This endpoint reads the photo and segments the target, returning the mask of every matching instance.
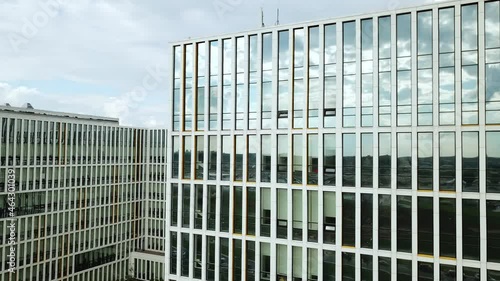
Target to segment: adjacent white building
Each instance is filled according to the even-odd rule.
[[[119,126],[119,119],[73,114],[7,106],[0,106],[0,186],[6,186],[0,190],[0,281],[7,281],[94,280],[111,281],[118,280],[132,274],[142,280],[164,277],[164,243],[166,147],[167,135],[165,130],[154,130]],[[16,267],[13,273],[9,272],[9,244],[11,217],[16,221]],[[15,216],[10,216],[7,181],[13,170],[15,177]]]
[[[172,45],[172,88],[169,96],[171,109],[168,144],[166,262],[165,272],[170,280],[500,280],[500,1],[443,1],[423,6],[298,24],[268,27],[245,32],[179,42]]]

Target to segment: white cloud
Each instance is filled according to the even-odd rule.
[[[8,39],[11,34],[21,34],[26,24],[25,19],[32,20],[34,15],[41,11],[40,3],[57,0],[0,0],[0,37],[0,60],[2,64],[0,76],[5,83],[0,85],[0,101],[20,105],[28,101],[38,108],[111,116],[119,117],[125,125],[163,126],[168,113],[166,101],[168,93],[167,81],[163,81],[139,104],[116,94],[100,95],[93,93],[86,95],[75,95],[70,92],[56,94],[44,92],[36,88],[14,87],[9,85],[22,85],[22,81],[67,80],[115,89],[122,93],[126,93],[141,83],[147,66],[159,63],[169,65],[169,42],[177,41],[192,37],[201,37],[260,28],[260,7],[264,7],[266,26],[275,25],[276,8],[280,7],[281,23],[285,24],[309,20],[331,18],[394,8],[394,2],[400,7],[422,4],[425,0],[389,0],[385,1],[355,0],[339,3],[333,9],[331,0],[319,0],[312,2],[298,0],[280,1],[220,0],[234,5],[220,17],[214,7],[214,0],[205,1],[189,0],[184,1],[132,0],[65,0],[55,16],[49,18],[47,24],[37,30],[35,35],[20,46],[20,52],[15,52]],[[149,105],[158,105],[155,109]]]
[[[15,87],[7,83],[0,82],[0,104],[8,103],[12,106],[19,107],[29,102],[36,109],[57,111],[119,118],[122,125],[147,127],[166,127],[164,115],[166,106],[149,107],[145,104],[134,104],[135,100],[123,98],[126,95],[108,97],[106,96],[93,94],[79,95],[60,95],[44,93],[34,88],[30,88],[22,86]]]

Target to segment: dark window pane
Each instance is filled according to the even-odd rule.
[[[343,217],[342,224],[343,225],[342,230],[342,244],[346,246],[355,246],[355,194],[351,193],[343,193],[342,201],[342,209],[343,207],[342,213]]]
[[[324,168],[323,179],[323,185],[335,186],[336,164],[336,138],[335,134],[324,134],[323,153],[323,164]]]
[[[242,241],[238,239],[234,239],[233,242],[233,280],[241,280],[242,278],[241,269],[242,271],[241,263],[242,265]]]
[[[243,194],[242,187],[234,187],[234,205],[233,209],[234,213],[233,232],[239,234],[243,233],[242,232],[243,222],[243,212],[242,208],[243,204]]]
[[[433,255],[433,198],[427,197],[419,197],[418,200],[418,253],[421,254]]]
[[[379,280],[391,280],[391,258],[383,257],[379,257]]]
[[[462,190],[465,192],[479,192],[479,138],[477,132],[463,132],[462,135]]]
[[[221,203],[220,207],[221,211],[220,212],[220,231],[223,232],[229,232],[229,226],[230,198],[230,193],[229,186],[221,186]]]
[[[463,199],[462,203],[462,207],[463,245],[463,258],[468,259],[479,260],[480,256],[480,217],[479,200],[471,199]]]
[[[178,214],[178,185],[176,184],[171,184],[171,226],[177,226]]]
[[[220,238],[220,243],[219,264],[220,268],[219,273],[220,277],[219,280],[222,281],[228,281],[229,270],[228,266],[229,262],[229,239],[227,238]]]
[[[330,280],[335,281],[335,252],[333,251],[324,250],[323,253],[323,280]]]
[[[490,200],[486,202],[487,219],[486,217],[487,223],[487,258],[488,262],[495,262],[500,263],[500,205],[500,201]]]
[[[355,279],[355,274],[356,270],[355,265],[355,254],[351,253],[343,252],[342,255],[342,280],[344,281],[348,280],[349,281],[354,281]]]
[[[433,190],[433,142],[432,133],[418,133],[418,190]]]
[[[397,250],[401,252],[411,252],[412,244],[412,224],[411,220],[412,214],[411,208],[412,200],[411,196],[398,196],[397,199]]]
[[[373,256],[367,255],[361,255],[361,280],[366,280],[368,281],[373,279]]]
[[[373,194],[361,194],[361,247],[368,248],[372,248],[373,246]]]
[[[412,142],[411,137],[411,133],[398,133],[397,137],[398,137],[397,174],[397,185],[398,189],[411,189],[412,181],[412,173],[411,175],[412,165],[411,148]]]
[[[373,187],[373,134],[369,133],[362,133],[361,136],[361,142],[362,140],[361,147],[361,187]]]
[[[439,164],[439,184],[440,190],[445,191],[455,191],[456,187],[456,156],[455,133],[453,132],[441,132],[439,135],[439,149],[440,153]]]
[[[190,185],[188,184],[183,184],[182,187],[182,227],[189,228],[190,226],[190,201],[191,197],[190,192]]]
[[[211,236],[207,236],[207,241],[206,260],[207,258],[206,270],[207,280],[211,281],[215,280],[215,261],[216,257],[215,248],[215,237]]]
[[[247,234],[250,235],[255,235],[256,217],[256,191],[255,187],[247,187]]]
[[[500,132],[486,132],[486,186],[487,192],[492,193],[500,193]]]
[[[391,140],[391,133],[380,133],[379,136],[379,161],[378,159],[379,165],[379,188],[391,188],[391,178],[392,164],[391,155],[392,151]]]
[[[255,256],[256,252],[255,247],[255,242],[253,241],[246,241],[246,269],[246,280],[251,281],[255,281]]]
[[[355,164],[356,146],[356,134],[343,134],[343,162],[342,160],[343,167],[343,186],[353,187],[355,186],[356,168]]]
[[[479,281],[481,280],[480,275],[480,269],[478,268],[463,267],[463,281]]]
[[[488,270],[487,273],[487,281],[495,281],[500,280],[500,271],[490,270]]]
[[[181,276],[189,277],[189,253],[190,252],[189,235],[188,233],[182,233],[181,236],[181,254],[182,252],[181,256]]]
[[[397,280],[400,281],[411,281],[412,279],[412,261],[410,260],[406,260],[398,259],[397,262]]]
[[[418,280],[421,281],[429,281],[434,280],[434,267],[432,263],[422,262],[418,262]]]
[[[391,250],[391,195],[385,195],[379,194],[379,201],[378,199],[379,207],[379,249],[386,250]]]
[[[441,264],[440,267],[440,281],[454,281],[457,279],[456,270],[456,266],[450,265],[445,265]]]
[[[440,220],[439,224],[440,228],[440,256],[451,257],[456,257],[456,200],[447,198],[440,198],[440,203],[439,212]]]

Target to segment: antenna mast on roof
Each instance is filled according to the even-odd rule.
[[[261,8],[261,27],[265,27],[264,20],[264,12],[262,6]]]
[[[279,25],[280,24],[279,17],[280,14],[279,13],[280,11],[278,7],[277,9],[277,16],[276,25]]]

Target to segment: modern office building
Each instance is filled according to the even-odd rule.
[[[47,281],[51,280],[80,281],[118,281],[130,274],[141,280],[164,278],[164,244],[166,148],[166,130],[152,130],[119,126],[117,119],[55,112],[6,106],[0,106],[0,187],[0,273],[0,281]],[[15,222],[15,270],[9,272],[11,225],[12,218]],[[11,193],[13,187],[15,210],[11,216]],[[15,185],[10,181],[14,175]]]
[[[289,25],[266,27],[251,31],[179,42],[172,45],[172,84],[169,103],[171,110],[168,145],[167,205],[166,266],[168,280],[500,280],[500,1],[464,1],[441,2],[418,7]]]

